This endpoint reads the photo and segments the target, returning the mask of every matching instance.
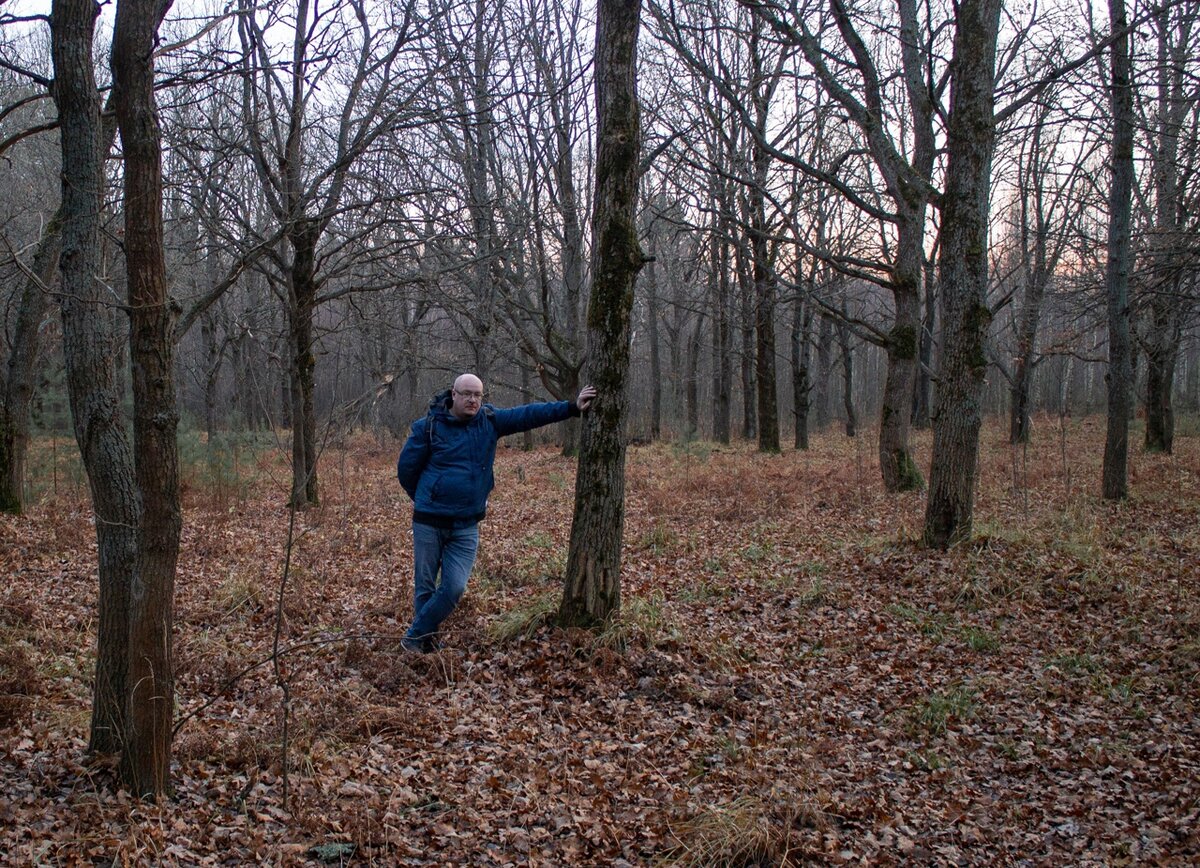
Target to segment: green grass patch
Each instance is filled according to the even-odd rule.
[[[548,592],[536,596],[526,603],[504,614],[487,628],[488,635],[494,641],[503,643],[529,638],[546,624],[554,623],[562,594],[558,592]]]
[[[944,735],[951,724],[961,722],[973,716],[975,709],[975,690],[967,684],[957,684],[944,691],[935,691],[927,697],[914,705],[910,711],[910,724],[914,734],[923,733],[933,736]]]
[[[648,597],[631,596],[623,600],[620,611],[595,637],[594,645],[622,650],[633,643],[652,648],[670,641],[676,641],[682,636],[679,627],[664,609],[665,598],[661,591],[655,591]]]
[[[998,650],[1000,646],[1000,642],[997,636],[989,631],[969,626],[962,629],[962,638],[969,649],[981,653],[992,653]]]

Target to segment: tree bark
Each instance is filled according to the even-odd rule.
[[[809,368],[811,355],[812,304],[806,301],[804,297],[797,297],[794,305],[791,335],[791,358],[795,423],[794,445],[797,450],[808,450],[809,444],[808,417],[811,385]],[[810,284],[806,292],[812,293],[813,289]],[[802,270],[797,265],[797,271]]]
[[[597,7],[595,70],[598,133],[597,142],[592,264],[593,283],[587,318],[589,380],[600,393],[583,426],[571,538],[560,617],[563,623],[589,626],[609,620],[619,609],[621,549],[624,517],[624,474],[630,327],[634,283],[644,260],[636,233],[636,204],[641,135],[636,88],[636,60],[641,0],[599,0]]]
[[[60,262],[62,214],[61,208],[46,226],[33,259],[32,274],[25,279],[13,336],[4,388],[3,404],[0,408],[0,510],[20,515],[24,506],[23,490],[26,458],[29,440],[30,408],[34,387],[40,340],[40,327],[49,305],[49,297],[46,290],[52,283]]]
[[[658,322],[659,316],[658,304],[655,238],[655,231],[652,227],[650,234],[650,248],[645,280],[646,288],[647,332],[649,347],[651,404],[650,436],[653,441],[661,440],[662,416],[662,370]]]
[[[855,437],[857,433],[857,417],[853,397],[854,368],[850,329],[842,319],[836,322],[837,339],[843,366],[843,408],[845,415],[845,433],[847,437]],[[894,370],[894,366],[889,366],[888,371]],[[844,304],[842,313],[846,313]]]
[[[951,103],[948,127],[948,157],[944,200],[940,261],[943,344],[933,428],[934,439],[924,533],[925,544],[942,549],[969,537],[971,532],[982,410],[983,384],[988,364],[984,346],[992,315],[987,303],[988,265],[987,250],[991,163],[995,142],[994,94],[994,69],[1001,0],[968,0],[960,4],[956,24]]]
[[[729,299],[730,293],[728,263],[728,245],[724,238],[724,220],[719,214],[714,218],[715,224],[710,244],[714,273],[710,278],[712,290],[711,294],[712,320],[713,438],[716,442],[728,445],[731,439],[731,406],[732,370],[730,357],[731,337],[729,318]],[[724,183],[715,179],[713,183]]]
[[[55,75],[54,96],[59,112],[62,155],[62,250],[60,258],[63,347],[74,429],[91,490],[98,544],[99,578],[99,615],[96,668],[89,749],[103,754],[120,751],[127,733],[125,699],[127,690],[130,589],[137,569],[138,531],[141,509],[134,483],[133,460],[120,411],[114,345],[105,290],[97,278],[100,264],[99,229],[104,187],[102,122],[94,75],[92,46],[99,7],[93,0],[54,0],[51,29]]]
[[[935,269],[926,267],[923,277],[924,289],[923,316],[919,352],[919,357],[912,423],[913,427],[919,430],[928,430],[931,426],[931,412],[933,397],[933,380],[931,374],[933,364],[934,338],[937,326],[937,283]]]
[[[1177,8],[1163,7],[1155,16],[1158,44],[1156,71],[1158,88],[1156,103],[1157,140],[1151,151],[1152,174],[1155,199],[1155,222],[1151,245],[1151,269],[1146,349],[1146,423],[1144,441],[1147,452],[1173,452],[1174,418],[1172,393],[1182,337],[1185,301],[1182,273],[1186,270],[1182,259],[1189,247],[1180,226],[1188,210],[1181,200],[1180,133],[1198,98],[1194,89],[1185,86],[1185,71],[1198,13],[1194,3]]]
[[[138,566],[130,593],[129,681],[126,743],[122,758],[123,778],[134,794],[155,797],[170,792],[170,749],[174,696],[172,653],[173,593],[181,525],[176,427],[178,422],[173,375],[173,315],[167,292],[166,267],[163,252],[161,137],[154,99],[153,57],[161,0],[119,0],[112,53],[114,100],[124,155],[125,248],[128,279],[136,479],[142,502]]]
[[[288,289],[289,338],[291,357],[289,398],[292,427],[292,464],[293,474],[291,502],[296,509],[319,505],[315,406],[314,401],[315,373],[315,354],[313,324],[318,289],[315,264],[318,231],[313,221],[302,220],[288,236],[294,250]]]
[[[1110,49],[1113,134],[1110,163],[1112,175],[1109,196],[1109,217],[1105,279],[1109,345],[1109,360],[1107,376],[1107,427],[1102,472],[1102,492],[1105,499],[1122,500],[1128,496],[1127,478],[1129,417],[1133,404],[1133,365],[1130,327],[1129,282],[1131,262],[1131,219],[1133,176],[1134,124],[1130,59],[1130,44],[1124,0],[1109,0],[1110,29],[1116,35]]]
[[[882,479],[885,489],[890,492],[917,490],[924,486],[924,481],[909,447],[909,429],[918,363],[919,338],[921,325],[919,293],[923,260],[923,239],[925,204],[923,200],[902,210],[897,229],[897,252],[891,275],[895,317],[885,346],[887,365],[881,409],[878,449]]]
[[[740,327],[741,348],[740,367],[743,404],[741,437],[748,442],[757,438],[757,387],[755,379],[756,351],[755,347],[756,325],[756,300],[752,265],[746,261],[750,258],[739,244],[738,251],[741,320]]]

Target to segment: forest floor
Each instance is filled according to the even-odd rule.
[[[395,445],[361,437],[322,456],[323,507],[298,515],[283,609],[279,672],[270,663],[288,535],[286,460],[273,449],[240,455],[234,476],[227,465],[189,466],[176,613],[177,704],[173,800],[146,805],[115,789],[111,759],[85,755],[96,627],[96,541],[84,487],[64,473],[26,516],[0,520],[0,830],[0,862],[25,865],[460,864],[1057,864],[1196,863],[1200,851],[1200,434],[1177,436],[1175,456],[1131,455],[1131,500],[1115,506],[1098,498],[1103,420],[1042,420],[1029,450],[1012,450],[996,426],[984,431],[974,538],[945,553],[920,548],[924,495],[882,493],[871,436],[817,435],[810,451],[762,457],[749,448],[659,444],[629,450],[622,618],[600,636],[546,625],[559,596],[573,502],[573,463],[551,450],[502,450],[476,571],[439,654],[408,655],[398,645],[411,609],[410,507],[394,480]],[[288,685],[288,738],[284,753],[282,680]],[[927,467],[928,435],[916,440]]]

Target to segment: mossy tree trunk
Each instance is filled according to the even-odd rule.
[[[560,616],[562,623],[589,626],[605,622],[619,610],[621,550],[624,514],[625,423],[627,414],[627,383],[633,287],[644,260],[636,232],[636,204],[641,144],[640,116],[636,90],[636,60],[641,0],[598,0],[595,69],[598,131],[593,221],[592,288],[587,317],[587,381],[595,385],[600,394],[583,425],[571,539]]]
[[[968,0],[960,5],[955,34],[951,104],[948,127],[948,154],[940,255],[942,350],[933,427],[934,438],[924,534],[925,544],[942,549],[970,536],[982,413],[983,381],[988,366],[984,346],[992,314],[987,304],[988,264],[988,222],[990,206],[990,172],[995,139],[995,93],[994,70],[1001,0]]]

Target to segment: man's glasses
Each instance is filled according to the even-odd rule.
[[[474,391],[462,391],[454,390],[454,393],[465,400],[469,400],[482,401],[486,395],[482,392]]]

